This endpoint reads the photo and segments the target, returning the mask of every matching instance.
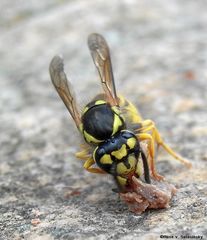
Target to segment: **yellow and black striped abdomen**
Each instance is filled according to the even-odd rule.
[[[121,111],[122,114],[125,120],[129,125],[132,124],[138,124],[142,122],[143,120],[141,116],[141,115],[136,107],[129,101],[123,97],[121,96],[119,96],[119,103]]]

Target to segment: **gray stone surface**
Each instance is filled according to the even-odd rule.
[[[72,1],[22,1],[0,0],[0,19],[0,110],[0,146],[0,239],[32,239],[37,240],[68,239],[160,239],[161,234],[175,237],[199,235],[204,239],[207,235],[206,218],[207,173],[206,169],[207,153],[207,61],[207,25],[206,2],[201,0],[167,1],[156,0],[86,1],[82,0]],[[86,45],[87,35],[92,32],[99,32],[105,36],[111,47],[117,89],[138,106],[144,117],[153,119],[168,143],[184,156],[192,160],[193,168],[189,170],[174,161],[167,155],[160,154],[157,166],[159,170],[168,180],[180,189],[173,199],[170,208],[166,210],[148,211],[140,216],[131,213],[111,190],[115,186],[110,177],[91,174],[82,169],[82,162],[76,159],[74,155],[80,142],[80,137],[76,130],[75,126],[57,95],[49,79],[48,66],[53,54],[62,53],[66,64],[66,70],[74,86],[80,106],[89,100],[101,87]]]

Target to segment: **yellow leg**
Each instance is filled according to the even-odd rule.
[[[136,123],[138,127],[137,132],[140,133],[145,133],[149,131],[152,131],[152,135],[153,141],[155,141],[157,143],[157,147],[161,146],[172,156],[177,160],[184,164],[188,167],[191,167],[191,163],[187,160],[182,157],[171,149],[162,139],[153,121],[149,120],[143,120],[142,116],[141,115],[137,109],[132,103],[121,96],[119,96],[119,102],[121,109],[122,107],[124,117],[131,123],[136,125]],[[155,144],[150,144],[153,145]]]
[[[147,148],[150,156],[148,158],[150,164],[150,168],[152,176],[156,179],[158,180],[162,180],[163,178],[163,176],[159,175],[156,170],[155,163],[155,157],[154,142],[153,138],[150,134],[146,133],[139,133],[141,134],[137,134],[137,136],[140,142],[141,141],[147,140],[148,141]]]
[[[91,155],[91,153],[90,155],[87,149],[83,149],[82,151],[78,152],[75,154],[78,159],[85,160],[86,161]]]
[[[95,163],[94,160],[91,158],[90,158],[87,160],[86,161],[83,166],[86,170],[92,173],[106,174],[105,173],[105,172],[99,168],[90,167]]]
[[[76,152],[76,157],[80,159],[85,161],[84,165],[83,166],[86,170],[92,173],[97,173],[104,174],[105,172],[99,168],[91,167],[91,166],[96,163],[95,162],[91,156],[90,149],[91,151],[91,148],[85,145],[80,146],[82,147],[82,151],[81,151],[77,153]]]
[[[136,130],[141,133],[145,133],[149,131],[152,131],[152,139],[159,145],[163,147],[167,152],[177,160],[179,161],[188,167],[191,167],[192,165],[189,161],[185,159],[175,152],[166,144],[165,143],[162,139],[159,133],[159,132],[155,126],[154,122],[150,120],[146,120],[141,123],[142,127],[139,129]]]

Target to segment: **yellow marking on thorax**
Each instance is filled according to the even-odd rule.
[[[119,150],[111,152],[111,156],[112,154],[115,158],[116,156],[116,159],[120,159],[119,160],[126,156],[127,155],[127,151],[126,146],[124,143],[121,148]]]
[[[83,125],[82,122],[79,126],[79,130],[83,135]]]
[[[122,122],[120,118],[117,114],[114,114],[113,130],[112,135],[114,135],[118,130],[120,126],[122,126],[123,123]]]
[[[88,111],[89,107],[86,106],[83,110],[82,116],[83,115]]]
[[[127,144],[130,149],[133,149],[136,143],[136,139],[132,137],[133,138],[130,138],[127,140]]]
[[[97,100],[94,105],[99,105],[104,104],[107,102],[103,100]],[[83,110],[82,115],[84,115],[89,109],[88,105],[87,107],[86,105]]]
[[[97,100],[95,103],[95,105],[99,105],[104,104],[107,102],[103,100]]]
[[[87,142],[98,143],[102,142],[102,141],[97,139],[88,133],[87,133],[84,129],[83,134]]]
[[[101,157],[100,162],[103,164],[112,164],[113,162],[110,155],[109,154],[105,154]]]
[[[111,107],[111,108],[118,116],[121,112],[120,109],[116,106]]]

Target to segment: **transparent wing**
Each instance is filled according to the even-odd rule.
[[[118,105],[118,100],[116,92],[114,80],[112,67],[109,48],[105,39],[101,35],[96,33],[92,33],[88,38],[88,44],[95,66],[96,66],[100,76],[103,88],[105,92],[109,102],[113,105]]]
[[[81,123],[81,121],[79,113],[77,109],[76,101],[71,89],[72,89],[69,82],[68,83],[67,77],[64,71],[64,65],[63,60],[61,57],[57,56],[55,56],[52,60],[49,67],[50,76],[53,84],[57,91],[60,97],[69,111],[76,124],[77,127],[79,127]]]

